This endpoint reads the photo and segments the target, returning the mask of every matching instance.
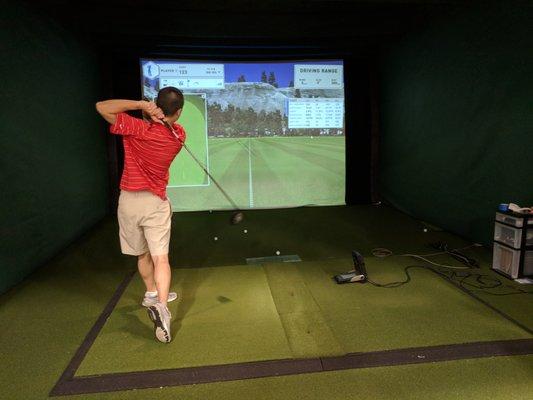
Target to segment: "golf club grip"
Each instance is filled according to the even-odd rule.
[[[207,170],[207,168],[196,157],[189,149],[186,145],[179,137],[175,132],[171,125],[165,120],[161,119],[164,124],[172,133],[194,160],[203,170],[215,184],[221,192],[231,204],[233,208],[238,210],[240,208],[236,204],[220,185],[212,176]]]

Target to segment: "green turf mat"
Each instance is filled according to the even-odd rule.
[[[182,269],[174,272],[174,289],[184,296],[180,303],[169,303],[169,308],[175,317],[172,324],[174,340],[167,346],[155,341],[153,334],[153,325],[139,303],[144,292],[141,280],[136,276],[124,294],[78,371],[76,375],[88,375],[106,373],[183,367],[285,358],[291,358],[291,352],[273,302],[265,275],[261,267],[235,267],[192,269]]]
[[[312,295],[302,278],[297,263],[283,264],[266,264],[264,268],[267,275],[272,295],[288,339],[294,358],[313,357],[317,355],[343,355],[343,349],[328,325]]]
[[[224,364],[274,359],[328,356],[348,353],[495,340],[530,338],[529,334],[430,271],[417,269],[411,271],[412,282],[399,288],[385,289],[365,284],[338,285],[330,279],[333,274],[349,269],[350,260],[330,260],[313,262],[269,264],[263,266],[245,266],[176,270],[174,289],[183,295],[182,303],[170,305],[175,317],[172,327],[174,339],[170,345],[162,345],[154,340],[149,319],[139,303],[144,288],[138,276],[133,280],[77,372],[81,375]],[[383,259],[367,258],[367,269],[375,281],[388,282],[403,279],[403,267],[406,261],[398,258]]]
[[[0,370],[0,398],[12,400],[25,399],[47,399],[49,392],[65,368],[120,283],[131,266],[131,261],[121,255],[116,242],[107,240],[110,235],[116,235],[115,225],[108,222],[99,225],[17,286],[0,297],[0,355],[5,367]]]
[[[330,276],[351,269],[351,260],[308,263],[316,267],[301,266],[301,271],[309,288],[320,307],[329,325],[346,352],[354,352],[395,349],[400,348],[483,341],[526,338],[531,337],[528,333],[461,291],[431,271],[420,269],[409,270],[413,280],[404,286],[390,289],[374,287],[368,283],[339,285],[333,282]],[[366,259],[367,271],[372,280],[382,283],[405,280],[404,267],[410,265],[418,265],[422,263],[402,258],[379,259],[370,257]],[[388,338],[382,341],[384,335]]]
[[[243,225],[234,227],[228,225],[229,213],[183,213],[174,216],[171,262],[176,267],[242,264],[246,257],[274,255],[276,248],[284,254],[299,254],[304,261],[320,261],[320,267],[288,273],[287,280],[299,286],[294,299],[282,295],[290,290],[280,274],[278,288],[268,281],[273,298],[269,307],[279,307],[278,325],[293,312],[297,317],[291,327],[291,339],[300,336],[303,349],[323,348],[320,342],[302,339],[308,336],[305,328],[319,326],[329,314],[322,308],[340,302],[356,317],[341,332],[356,342],[357,331],[372,332],[362,306],[383,307],[382,319],[403,303],[388,301],[390,288],[369,294],[371,288],[353,285],[337,286],[330,282],[330,276],[350,269],[349,253],[354,247],[368,256],[372,247],[388,247],[396,253],[428,252],[427,243],[442,239],[453,246],[465,246],[467,242],[446,232],[422,231],[423,226],[412,218],[386,207],[328,207],[248,212],[246,222],[249,234],[242,234]],[[8,399],[45,399],[125,275],[135,268],[135,259],[120,255],[116,222],[109,218],[53,259],[24,282],[0,297],[0,350],[4,367],[0,372],[1,397]],[[430,399],[529,399],[532,391],[533,356],[514,356],[397,367],[377,368],[158,389],[66,397],[74,399],[248,399]],[[121,301],[124,310],[123,324],[119,327],[138,348],[155,346],[149,325],[143,325],[144,315],[138,306],[142,286],[133,291],[134,282]],[[428,326],[441,318],[451,319],[446,308],[447,297],[442,297],[442,284],[438,284],[430,304],[435,304],[435,314],[428,304],[422,307],[408,295],[404,297],[421,316],[417,321],[412,315],[408,319],[419,326],[423,337],[442,337],[443,333],[427,331]],[[531,327],[531,295],[492,296],[484,295],[485,299]],[[403,266],[414,263],[408,259],[380,268],[368,259],[368,268],[373,278],[380,281],[403,279]],[[480,319],[484,325],[478,331],[492,330],[490,320],[501,321],[496,313],[488,319],[482,305],[474,307],[465,299],[465,311],[475,319],[465,322],[468,336],[474,337],[472,325]],[[374,330],[376,337],[370,339],[370,344],[393,342],[401,344],[397,331],[403,324],[397,323],[385,329]],[[175,286],[187,284],[190,288],[207,285],[201,268],[185,282],[175,270]],[[491,259],[490,249],[475,248],[467,251],[483,263],[480,273],[491,274],[487,269]],[[504,328],[497,322],[494,337],[512,331],[508,338],[519,336],[512,325]],[[223,307],[232,296],[222,293],[219,300],[204,303],[206,307]],[[310,293],[322,312],[320,316],[303,301]],[[531,290],[493,273],[503,281],[506,291],[516,287]],[[183,302],[192,314],[199,296],[191,303]],[[453,321],[458,332],[453,333],[457,338],[463,328]],[[339,315],[336,324],[342,325],[346,315]],[[424,274],[421,270],[412,276],[416,281]],[[426,283],[437,283],[429,277],[422,277]],[[102,354],[111,359],[115,355],[110,351]],[[203,313],[199,312],[190,317],[200,319]],[[214,234],[219,235],[218,243],[211,240]],[[455,299],[451,309],[462,303]],[[388,326],[376,317],[376,324]],[[341,343],[340,334],[335,331],[337,342]],[[308,290],[302,292],[301,280]],[[326,318],[330,331],[334,328]],[[135,352],[128,348],[126,356]],[[243,273],[236,281],[249,275]],[[301,264],[288,264],[291,268]]]
[[[473,293],[499,310],[505,313],[531,329],[533,329],[533,295],[519,294],[514,295],[498,294],[499,293],[514,293],[517,286],[513,285],[506,290],[498,291],[493,290],[489,291],[472,290]],[[531,293],[533,293],[533,288],[530,286],[522,289],[526,289]],[[487,293],[497,293],[492,295]]]
[[[499,274],[493,270],[489,269],[492,262],[492,252],[483,248],[473,248],[464,251],[465,254],[478,260],[481,262],[482,268],[479,273],[483,275],[481,282],[488,286],[497,286],[492,289],[480,289],[475,287],[482,285],[475,278],[467,279],[463,282],[463,286],[480,298],[533,330],[533,285],[520,284]],[[520,292],[526,292],[531,294],[525,294]],[[503,284],[497,285],[498,281]]]

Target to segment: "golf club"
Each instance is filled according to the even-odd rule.
[[[203,165],[201,161],[197,159],[195,155],[191,152],[184,142],[181,140],[172,127],[168,122],[163,119],[160,119],[163,123],[172,133],[194,160],[210,178],[230,203],[236,211],[232,216],[230,220],[233,225],[239,224],[244,218],[242,211],[240,211],[238,206],[233,200],[207,170],[207,168]]]

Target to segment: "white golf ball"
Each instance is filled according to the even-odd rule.
[[[428,232],[428,229],[426,228],[423,229],[424,232]]]
[[[280,251],[278,251],[280,250],[276,251],[276,255],[280,255]]]
[[[247,229],[245,229],[242,231],[246,234],[248,232]]]
[[[216,242],[218,239],[218,237],[215,236],[214,239]]]

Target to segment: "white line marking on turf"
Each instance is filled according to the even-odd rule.
[[[252,208],[254,207],[253,194],[252,172],[251,149],[251,138],[249,138],[248,144],[249,172],[249,207]]]

